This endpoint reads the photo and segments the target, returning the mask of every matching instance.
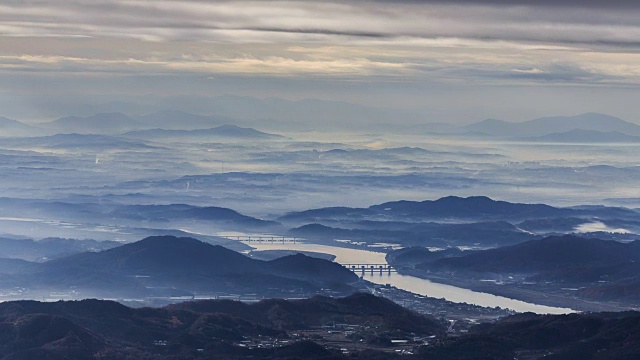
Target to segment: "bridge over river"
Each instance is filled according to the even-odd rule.
[[[372,275],[375,273],[379,273],[381,275],[385,273],[389,274],[398,272],[395,268],[388,264],[340,264],[356,273],[361,273],[363,276],[366,272]]]
[[[304,243],[304,239],[295,237],[263,235],[228,235],[223,238],[250,243],[279,244],[299,244]],[[397,273],[397,269],[386,263],[341,263],[341,265],[354,272],[363,274],[372,274],[377,273],[381,274],[385,273],[389,274],[393,273]]]
[[[369,281],[380,284],[389,284],[400,289],[425,296],[440,298],[455,302],[476,304],[480,306],[509,308],[521,312],[529,311],[543,314],[554,313],[562,314],[573,312],[569,309],[557,308],[533,304],[507,298],[433,282],[408,275],[398,274],[396,269],[386,263],[385,253],[363,249],[350,248],[310,243],[299,238],[266,235],[260,236],[236,236],[236,234],[229,234],[235,237],[224,236],[234,240],[242,240],[251,238],[251,246],[260,251],[267,250],[281,250],[314,252],[330,254],[336,256],[335,261]],[[388,276],[391,272],[394,276]]]
[[[235,235],[231,236],[222,236],[226,239],[252,243],[276,243],[285,244],[290,243],[292,244],[301,243],[303,239],[294,237],[276,236],[268,236],[246,235],[242,235],[238,236]]]

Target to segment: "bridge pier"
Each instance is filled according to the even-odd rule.
[[[372,275],[376,273],[382,275],[385,271],[389,276],[393,272],[398,272],[391,265],[387,264],[343,264],[343,266],[350,270],[354,272],[359,273],[363,276],[368,273]]]

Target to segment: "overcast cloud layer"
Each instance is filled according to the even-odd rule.
[[[226,92],[221,86],[241,94],[288,96],[286,89],[258,90],[250,78],[264,85],[270,79],[279,79],[301,96],[329,97],[338,95],[342,98],[361,88],[327,91],[319,89],[314,82],[344,82],[373,84],[378,89],[372,98],[377,104],[386,93],[389,106],[430,106],[419,99],[434,92],[439,94],[438,104],[448,103],[439,90],[455,93],[458,100],[476,108],[483,105],[473,104],[474,94],[488,92],[482,87],[526,87],[513,95],[515,103],[543,88],[577,87],[576,93],[588,93],[590,97],[581,110],[574,100],[564,113],[599,110],[628,115],[638,112],[639,108],[620,109],[610,90],[625,99],[632,96],[640,84],[640,4],[636,1],[521,1],[491,0],[425,1],[232,1],[50,0],[46,1],[4,1],[0,6],[0,78],[5,98],[57,92],[55,83],[64,84],[64,92],[72,94],[76,83],[80,93],[87,93],[87,83],[93,83],[92,92],[174,95],[180,93]],[[480,115],[507,114],[488,104]],[[169,79],[182,79],[179,89],[168,90]],[[460,116],[439,109],[440,118]],[[558,107],[544,102],[538,106],[549,111]],[[521,117],[539,115],[525,109]],[[602,97],[601,106],[593,106],[600,93]],[[354,92],[354,101],[361,101]],[[131,87],[132,78],[138,86]]]

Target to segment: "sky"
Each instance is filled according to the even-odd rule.
[[[640,1],[542,0],[462,0],[294,1],[110,0],[6,0],[0,3],[0,115],[28,120],[78,114],[81,103],[127,101],[152,97],[239,95],[292,99],[312,98],[344,101],[383,108],[416,110],[424,115],[424,122],[466,123],[491,118],[519,121],[542,116],[603,112],[640,124]]]

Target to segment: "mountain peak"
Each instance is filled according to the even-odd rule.
[[[618,120],[622,120],[619,118],[611,115],[595,112],[587,112],[576,115],[575,117],[580,118],[594,118],[603,119]]]
[[[122,246],[138,250],[144,249],[156,252],[165,256],[165,251],[175,251],[171,255],[175,258],[181,255],[188,256],[192,253],[205,253],[209,256],[214,255],[214,258],[220,258],[224,256],[235,256],[244,257],[244,256],[222,246],[218,245],[214,245],[189,237],[179,237],[167,235],[161,236],[151,236],[138,241]]]
[[[179,237],[168,235],[164,235],[160,236],[150,236],[138,241],[130,244],[141,247],[146,246],[175,246],[196,245],[207,244],[203,242],[194,238],[188,237]],[[211,246],[222,248],[221,246],[213,245]]]
[[[102,113],[98,113],[92,116],[87,117],[89,118],[99,117],[118,118],[130,118],[129,116],[121,112],[106,112]]]
[[[0,130],[2,130],[2,136],[8,136],[23,135],[31,132],[34,128],[26,124],[16,120],[4,117],[0,117]]]
[[[449,202],[458,202],[465,203],[463,202],[471,203],[469,202],[478,203],[491,203],[498,202],[486,196],[472,196],[464,198],[465,197],[453,196],[446,196],[448,197],[443,197],[436,200],[434,202],[444,203]]]
[[[539,216],[544,217],[562,213],[562,210],[547,205],[539,204],[529,204],[511,203],[503,201],[497,201],[485,196],[473,196],[465,198],[454,196],[449,196],[435,200],[428,200],[420,202],[412,201],[399,201],[386,203],[372,206],[368,209],[379,211],[383,211],[387,214],[393,213],[416,218],[465,218],[481,219],[485,220],[490,219],[503,219],[526,218]]]
[[[228,271],[235,271],[253,268],[253,260],[241,254],[218,245],[212,245],[193,238],[169,236],[152,236],[141,240],[97,253],[85,253],[79,255],[73,260],[85,266],[90,265],[94,268],[110,269],[119,273],[132,274],[172,274],[184,272],[188,269],[195,273],[224,273]]]
[[[58,119],[45,124],[44,125],[48,127],[81,133],[109,133],[111,134],[135,128],[139,125],[136,121],[124,113],[118,112],[105,112],[86,117],[69,116]]]

